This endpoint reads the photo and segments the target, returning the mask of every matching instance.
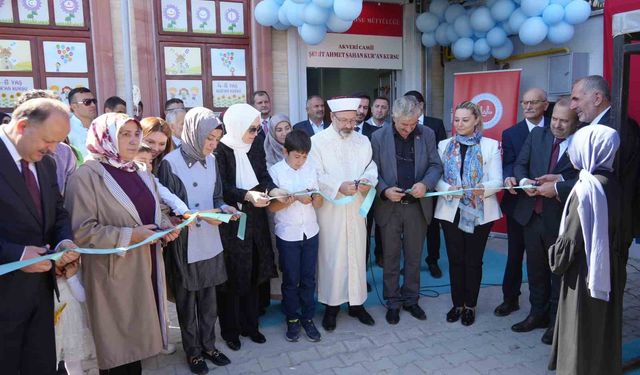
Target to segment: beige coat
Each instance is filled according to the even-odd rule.
[[[149,245],[125,253],[106,255],[82,255],[83,283],[86,291],[89,319],[95,341],[99,369],[109,369],[159,354],[166,340],[166,296],[164,266],[160,250],[154,260],[150,255]],[[66,206],[72,218],[72,226],[77,246],[85,248],[115,248],[129,245],[133,227],[142,224],[134,205],[118,184],[99,162],[90,160],[81,166],[69,179],[65,196]],[[154,195],[156,202],[155,222],[160,225],[161,217],[157,187],[150,173],[138,172]],[[157,262],[157,281],[160,304],[160,317],[155,302],[152,280],[152,261]]]

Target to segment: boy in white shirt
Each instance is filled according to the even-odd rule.
[[[287,320],[286,339],[291,342],[298,341],[302,327],[310,341],[319,341],[321,337],[312,320],[315,313],[316,272],[318,252],[318,238],[319,228],[316,217],[315,209],[320,207],[323,202],[322,195],[315,193],[289,196],[285,203],[275,200],[269,205],[269,210],[274,212],[276,243],[279,253],[279,262],[282,273],[282,308]],[[311,139],[304,131],[294,130],[286,136],[284,147],[284,159],[272,166],[269,172],[275,184],[281,188],[293,193],[317,191],[318,185],[316,170],[312,163],[306,163],[311,146]]]

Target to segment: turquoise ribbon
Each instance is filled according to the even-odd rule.
[[[317,194],[321,195],[323,199],[335,205],[339,206],[346,205],[352,203],[356,199],[355,194],[352,196],[345,196],[341,198],[335,199],[329,196],[325,193],[319,190],[304,190],[296,192],[283,196],[278,196],[270,197],[270,199],[275,199],[306,195]],[[366,218],[368,213],[369,212],[374,201],[375,197],[376,190],[371,184],[364,182],[360,182],[360,184],[371,186],[359,208],[359,215]]]
[[[465,194],[463,193],[467,191],[482,190],[491,189],[498,190],[521,189],[534,189],[538,186],[532,185],[526,185],[522,186],[516,186],[509,188],[510,187],[488,188],[468,188],[455,190],[451,191],[431,192],[427,192],[423,197],[433,197],[451,195],[460,195]],[[408,189],[403,192],[410,195],[412,189]]]
[[[221,213],[200,212],[196,212],[187,219],[174,227],[160,231],[156,233],[144,240],[135,244],[123,247],[107,249],[83,248],[69,249],[65,249],[61,251],[26,260],[9,263],[0,265],[0,276],[45,260],[51,260],[56,261],[66,252],[71,251],[83,254],[104,255],[119,253],[129,251],[151,243],[160,239],[169,233],[177,229],[181,229],[188,225],[199,217],[204,218],[208,218],[218,220],[225,223],[229,223],[234,215]],[[240,216],[237,237],[243,241],[246,229],[246,213],[238,212]]]

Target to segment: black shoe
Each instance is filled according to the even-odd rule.
[[[428,264],[428,268],[431,275],[435,278],[441,278],[442,276],[442,272],[440,268],[437,263],[431,263],[433,264]]]
[[[321,340],[321,335],[319,331],[317,329],[313,321],[314,320],[303,320],[305,319],[301,320],[301,324],[306,334],[308,339],[313,342],[317,342]]]
[[[422,308],[417,304],[416,304],[408,306],[404,306],[403,309],[409,312],[415,318],[419,320],[426,320],[427,318],[426,314]]]
[[[393,308],[388,310],[386,314],[386,320],[389,324],[394,325],[399,323],[400,317],[399,318],[400,309],[398,308]]]
[[[469,326],[473,324],[475,320],[475,309],[467,308],[465,308],[461,315],[461,321],[462,325],[467,326]]]
[[[541,338],[541,340],[544,344],[548,345],[552,345],[554,333],[554,328],[553,326],[549,326],[545,331],[545,332]]]
[[[287,330],[285,334],[285,339],[290,342],[297,342],[299,339],[301,329],[300,320],[298,319],[294,319],[292,320],[287,320]]]
[[[454,306],[446,315],[446,320],[451,323],[455,322],[459,320],[464,309],[461,307],[456,307]]]
[[[322,326],[326,331],[330,332],[336,329],[336,321],[339,310],[339,307],[327,306],[325,310],[325,311],[322,322]]]
[[[203,374],[207,374],[209,370],[207,365],[203,357],[201,356],[197,356],[195,357],[191,357],[188,361],[189,367],[191,372],[198,375]]]
[[[361,304],[360,306],[349,306],[349,308],[348,312],[349,316],[357,318],[361,323],[366,325],[373,326],[375,323],[374,319],[371,316],[364,308]]]
[[[379,257],[376,257],[376,261],[375,262],[378,267],[383,268],[384,268],[383,263],[383,259],[380,255]]]
[[[519,310],[519,304],[517,300],[513,301],[505,301],[498,306],[496,308],[494,311],[494,315],[501,317],[507,316],[511,313],[515,311]]]
[[[367,282],[367,293],[370,293],[372,289],[371,285]]]
[[[255,332],[248,335],[251,340],[252,341],[259,344],[262,344],[266,342],[266,338],[263,334],[258,331]]]
[[[512,331],[517,332],[529,332],[535,329],[540,328],[546,328],[549,324],[549,318],[545,316],[540,316],[529,315],[526,319],[520,322],[515,324],[511,327]]]
[[[210,352],[204,351],[203,350],[202,356],[206,359],[210,360],[211,362],[217,366],[225,366],[231,363],[230,359],[225,355],[223,353],[216,349],[215,349]]]
[[[231,350],[236,351],[240,350],[241,346],[241,343],[239,339],[236,339],[232,340],[225,340],[226,345],[227,345]]]

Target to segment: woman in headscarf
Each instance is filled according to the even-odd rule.
[[[626,272],[627,251],[621,244],[620,219],[620,187],[613,170],[613,164],[620,140],[616,131],[604,125],[590,125],[582,128],[575,133],[567,151],[574,168],[580,170],[579,177],[570,194],[562,214],[559,237],[556,242],[549,250],[549,261],[552,272],[563,276],[549,369],[556,369],[558,374],[622,374],[622,309]]]
[[[239,335],[248,336],[256,343],[263,343],[267,340],[258,330],[259,287],[276,276],[274,259],[267,219],[266,207],[269,203],[268,193],[275,197],[288,194],[278,189],[267,172],[264,149],[262,143],[254,142],[260,125],[260,112],[248,104],[234,104],[224,113],[224,122],[226,131],[216,152],[216,156],[223,184],[224,201],[240,209],[247,214],[247,224],[244,240],[240,240],[236,236],[238,222],[220,227],[224,249],[224,254],[228,280],[219,291],[218,299],[221,335],[232,350],[239,350],[241,346]]]
[[[264,144],[264,148],[266,156],[266,160],[267,168],[269,168],[284,158],[283,149],[286,136],[288,134],[293,130],[289,118],[283,114],[276,114],[270,118],[269,125],[269,130],[266,136]]]
[[[152,164],[153,168],[152,172],[157,174],[158,167],[165,156],[173,150],[172,131],[168,123],[160,117],[148,117],[140,120],[143,132],[143,136],[142,143],[152,149],[152,153],[153,159]]]
[[[148,172],[139,169],[137,164],[133,161],[142,138],[142,130],[138,121],[123,114],[109,113],[98,117],[92,123],[88,131],[87,148],[90,153],[89,159],[69,178],[65,204],[71,215],[75,239],[78,246],[86,248],[118,248],[138,243],[155,234],[155,230],[171,227],[169,221],[160,214],[158,191],[152,175]],[[83,281],[89,318],[94,336],[98,363],[101,374],[141,374],[141,360],[159,353],[167,343],[164,274],[164,266],[160,247],[156,243],[142,246],[126,252],[108,255],[82,255]],[[179,235],[177,230],[164,236],[164,241],[172,241]]]
[[[502,216],[496,194],[502,185],[502,177],[501,156],[498,142],[482,135],[483,126],[480,108],[474,103],[467,101],[457,105],[454,116],[454,123],[456,134],[451,138],[441,141],[438,146],[444,169],[443,175],[436,187],[436,191],[456,191],[462,189],[478,189],[439,197],[434,217],[440,219],[444,234],[450,266],[451,295],[453,306],[446,316],[447,322],[455,322],[459,320],[466,326],[473,324],[482,275],[482,259],[492,224]]]
[[[197,223],[181,233],[177,240],[168,245],[166,260],[167,274],[170,286],[175,296],[176,306],[181,329],[182,343],[191,371],[196,374],[208,372],[205,357],[220,367],[229,364],[230,360],[215,347],[215,324],[217,317],[216,286],[222,284],[227,279],[223,256],[223,247],[218,226],[221,222],[209,219],[198,219]],[[219,124],[211,110],[201,107],[192,108],[186,115],[182,135],[181,147],[168,154],[160,164],[159,177],[162,184],[189,205],[190,211],[209,211],[235,214],[238,210],[225,204],[222,198],[222,184],[215,158],[212,153],[218,144],[219,140],[216,130]]]

